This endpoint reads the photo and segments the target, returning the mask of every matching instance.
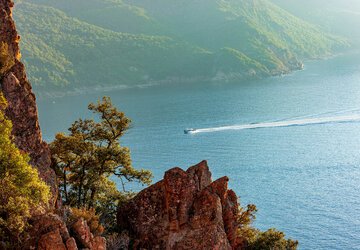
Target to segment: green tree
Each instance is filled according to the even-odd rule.
[[[238,222],[239,224],[238,235],[247,239],[248,241],[255,238],[256,236],[256,229],[252,228],[252,224],[256,218],[255,213],[258,212],[257,207],[253,204],[248,204],[246,208],[244,207],[239,206]]]
[[[119,140],[129,128],[131,121],[113,105],[110,98],[103,97],[102,101],[95,104],[91,103],[88,107],[88,109],[99,116],[100,121],[96,122],[92,119],[80,119],[74,122],[69,129],[69,135],[62,133],[56,134],[55,139],[50,145],[53,165],[58,175],[61,193],[66,205],[75,206],[79,208],[96,208],[104,214],[113,214],[112,218],[114,218],[114,213],[118,202],[125,196],[129,196],[125,188],[125,182],[137,181],[143,184],[150,184],[152,176],[151,172],[147,170],[136,170],[131,165],[130,150],[125,147],[121,147]],[[108,179],[113,175],[117,176],[122,184],[123,192],[118,191],[115,182]]]
[[[298,243],[298,241],[294,241],[290,239],[285,239],[285,234],[282,232],[275,229],[270,229],[263,232],[251,226],[256,218],[255,214],[258,210],[254,204],[249,204],[246,208],[239,206],[238,211],[238,220],[239,228],[237,233],[239,238],[243,238],[247,241],[246,249],[253,250],[296,250]]]
[[[297,249],[298,241],[294,241],[290,239],[284,239],[285,235],[284,233],[273,228],[263,232],[257,230],[256,237],[250,240],[249,240],[247,248],[253,250],[267,250],[265,249],[274,250],[293,250]]]
[[[3,112],[6,107],[6,100],[0,92],[0,241],[6,241],[12,243],[19,243],[21,240],[21,235],[28,226],[27,221],[32,212],[44,212],[48,205],[49,195],[49,188],[44,182],[39,179],[37,170],[31,167],[28,163],[30,159],[28,155],[20,151],[11,140],[12,138],[11,134],[12,126],[11,122],[7,120]]]

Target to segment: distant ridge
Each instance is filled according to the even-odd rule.
[[[260,78],[268,76],[285,74],[302,68],[301,60],[327,56],[349,45],[344,39],[323,32],[316,26],[308,23],[290,14],[267,0],[251,0],[229,1],[202,0],[194,1],[187,0],[175,1],[155,0],[151,1],[83,0],[74,1],[66,0],[59,1],[51,0],[23,0],[18,2],[14,12],[14,17],[21,36],[23,58],[35,88],[40,93],[63,93],[70,90],[111,87],[121,85],[134,85],[155,82],[179,82],[224,81]]]

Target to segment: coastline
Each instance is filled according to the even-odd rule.
[[[215,83],[219,82],[224,83],[238,81],[244,81],[259,80],[274,77],[281,77],[292,74],[305,69],[305,65],[309,62],[321,60],[327,60],[335,57],[344,55],[352,53],[360,53],[359,49],[352,50],[321,56],[315,58],[301,59],[301,68],[293,69],[285,72],[273,72],[272,74],[266,75],[239,76],[236,72],[224,75],[220,78],[216,77],[206,77],[202,76],[189,78],[171,77],[167,79],[159,80],[152,80],[145,83],[135,84],[124,84],[109,86],[100,86],[102,85],[87,87],[75,88],[70,90],[62,91],[41,91],[33,90],[36,94],[38,100],[62,98],[68,96],[78,96],[91,94],[105,92],[116,91],[128,89],[143,88],[148,88],[161,85],[168,84],[179,84],[202,83],[208,82]]]
[[[294,69],[284,72],[279,73],[279,72],[267,75],[262,75],[242,76],[235,72],[233,73],[225,74],[220,77],[206,77],[198,76],[200,77],[187,78],[175,77],[162,80],[154,80],[139,84],[131,84],[127,85],[123,84],[111,86],[99,86],[84,87],[63,91],[37,91],[36,88],[33,90],[36,94],[38,100],[48,99],[52,99],[60,98],[68,96],[75,96],[91,94],[102,92],[116,91],[120,90],[136,88],[147,88],[167,84],[178,84],[201,83],[209,82],[213,83],[220,82],[224,83],[228,82],[241,81],[257,80],[264,79],[270,77],[282,76],[286,75],[291,74],[297,71],[303,70],[305,64],[301,63],[301,68]]]

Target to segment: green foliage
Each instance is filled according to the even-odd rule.
[[[27,220],[30,216],[31,212],[42,212],[47,208],[49,197],[49,188],[44,182],[39,179],[37,170],[31,167],[28,163],[29,159],[28,155],[20,151],[11,140],[11,131],[12,125],[10,121],[6,119],[3,112],[6,106],[6,102],[1,92],[0,95],[0,241],[6,241],[16,243],[21,240],[21,235],[28,226]]]
[[[7,105],[7,102],[2,93],[1,91],[0,93],[0,111],[2,112],[6,109]],[[1,118],[4,119],[4,117]]]
[[[52,162],[60,183],[60,189],[65,205],[75,206],[79,208],[95,208],[101,215],[101,220],[105,223],[107,228],[113,227],[116,214],[116,208],[119,202],[131,196],[131,193],[126,192],[124,182],[136,181],[146,185],[151,183],[152,173],[147,170],[136,170],[131,166],[130,151],[128,148],[120,146],[119,140],[129,128],[131,120],[127,118],[123,112],[119,112],[117,108],[113,106],[110,98],[104,97],[101,102],[93,103],[88,106],[88,109],[99,116],[101,122],[96,122],[92,119],[88,119],[75,121],[69,129],[70,133],[69,135],[62,133],[56,134],[55,139],[49,146],[52,157]],[[115,182],[109,179],[113,174],[119,179],[123,186],[123,193],[117,190]]]
[[[239,226],[238,233],[237,231],[238,236],[246,238],[248,241],[255,238],[256,232],[256,231],[251,225],[256,218],[255,214],[258,210],[254,204],[248,204],[246,208],[242,207],[239,206],[238,212],[239,210],[238,219]]]
[[[129,200],[134,197],[137,193],[126,191],[120,192],[116,187],[116,183],[106,179],[103,184],[104,186],[104,192],[99,194],[97,197],[99,206],[98,204],[97,210],[100,215],[100,221],[104,227],[107,233],[116,232],[118,227],[116,219],[117,212],[117,208],[120,204]]]
[[[1,42],[0,49],[0,77],[15,64],[15,60],[14,59],[9,52],[9,49],[7,44],[3,42]]]
[[[61,91],[85,88],[97,86],[101,83],[101,87],[131,84],[139,84],[171,77],[194,75],[187,69],[194,67],[198,60],[207,63],[210,52],[182,41],[177,41],[170,37],[166,36],[122,33],[98,27],[68,16],[64,13],[53,8],[23,2],[15,6],[14,15],[18,30],[22,37],[20,41],[23,55],[23,60],[26,65],[30,79],[36,89],[47,91]]]
[[[239,227],[237,233],[238,237],[246,239],[247,244],[245,249],[254,250],[296,250],[298,243],[298,241],[294,241],[290,239],[285,239],[285,234],[275,229],[270,229],[263,232],[259,230],[252,227],[252,224],[256,218],[255,214],[258,212],[256,206],[252,204],[248,204],[246,208],[239,206],[238,211],[238,221]]]
[[[256,78],[287,73],[293,70],[302,68],[299,59],[314,58],[327,55],[348,45],[345,40],[323,32],[316,26],[305,22],[281,9],[267,0],[257,0],[226,1],[204,0],[194,1],[186,0],[177,2],[160,0],[149,1],[135,0],[128,1],[102,0],[65,0],[61,1],[51,0],[23,0],[15,6],[14,17],[22,38],[21,43],[23,58],[35,89],[41,92],[79,90],[91,87],[115,87],[119,85],[131,85],[163,80],[174,80],[179,81],[192,79],[225,80]]]
[[[298,241],[294,241],[290,239],[284,239],[285,235],[283,232],[277,231],[275,230],[277,229],[269,229],[268,231],[262,232],[258,231],[255,238],[249,241],[248,244],[247,248],[249,249],[258,250],[272,249],[277,250],[293,250],[297,249]]]

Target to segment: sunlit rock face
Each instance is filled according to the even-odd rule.
[[[8,104],[6,111],[6,116],[12,121],[13,127],[13,140],[17,146],[24,152],[28,153],[31,158],[30,164],[38,170],[41,178],[50,186],[53,197],[51,203],[54,207],[57,199],[57,191],[56,176],[54,172],[50,167],[50,155],[46,142],[42,141],[42,137],[38,119],[38,113],[36,103],[36,98],[32,90],[31,84],[28,80],[25,71],[25,67],[23,63],[19,61],[21,56],[19,48],[19,43],[20,37],[18,36],[12,16],[12,8],[14,4],[12,0],[0,0],[0,43],[7,43],[9,55],[15,60],[15,64],[0,77],[0,92],[2,92],[7,100]]]
[[[179,168],[173,168],[165,173],[164,179],[149,187],[140,192],[136,197],[119,207],[118,212],[118,223],[121,228],[128,230],[131,236],[135,239],[133,248],[157,249],[242,249],[242,239],[237,238],[236,233],[238,226],[237,218],[238,210],[237,197],[233,191],[227,189],[229,178],[224,177],[212,182],[210,173],[206,160],[185,171]]]
[[[82,218],[70,225],[67,225],[64,220],[63,216],[59,216],[54,214],[43,214],[45,215],[33,216],[30,221],[32,228],[29,232],[29,240],[24,244],[23,244],[21,249],[55,250],[75,250],[79,249],[100,250],[106,250],[106,239],[100,236],[95,236],[91,233],[86,221]]]

